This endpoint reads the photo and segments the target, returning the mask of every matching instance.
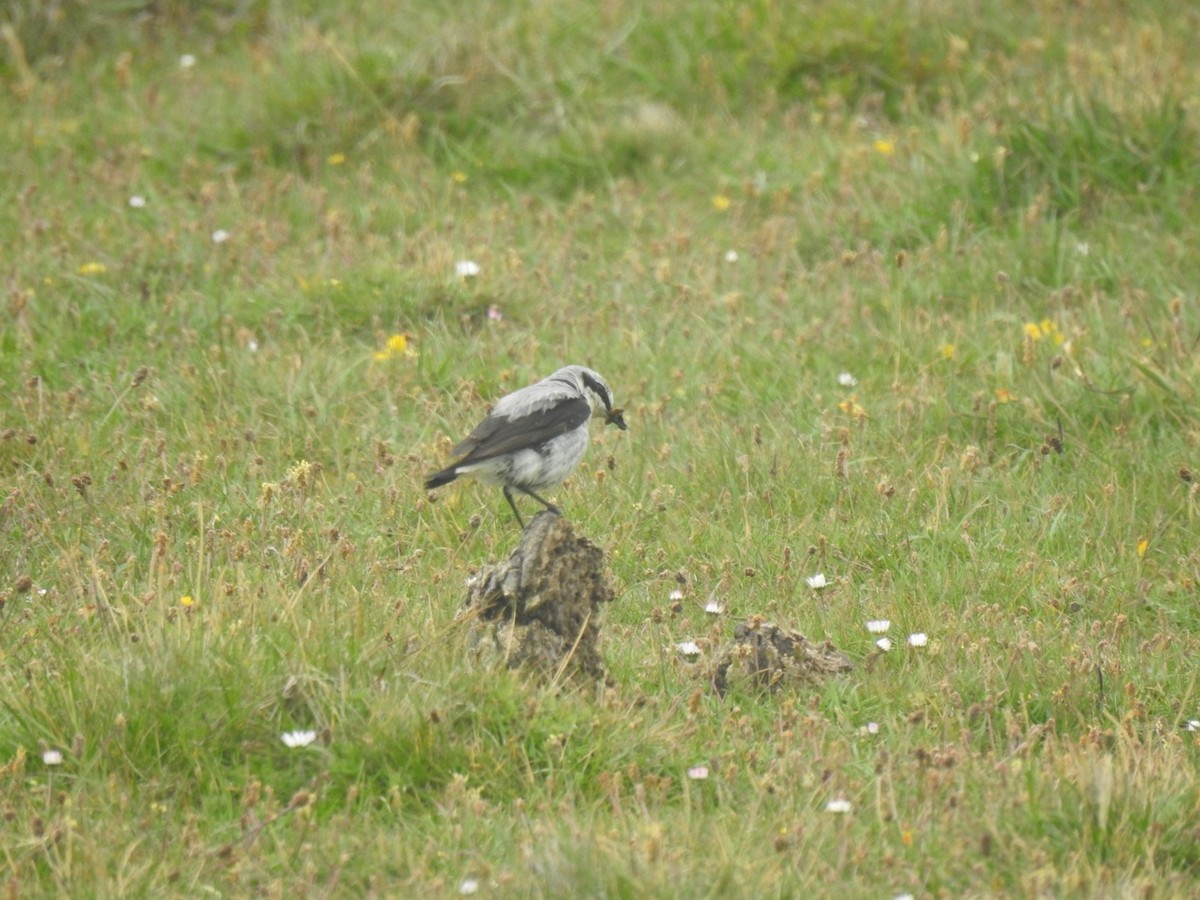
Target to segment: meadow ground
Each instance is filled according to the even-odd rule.
[[[1148,2],[818,0],[384,3],[14,1],[0,18],[0,225],[5,313],[0,326],[0,848],[6,896],[479,896],[762,897],[1195,896],[1200,890],[1200,695],[1200,419],[1200,128],[1197,9]],[[571,361],[605,374],[631,427],[596,434],[584,467],[555,495],[575,525],[607,551],[617,598],[604,614],[608,688],[553,689],[472,663],[456,615],[471,571],[509,551],[519,536],[498,491],[458,484],[428,496],[420,484],[494,399]],[[835,644],[856,669],[805,689],[709,691],[700,671],[753,615]]]

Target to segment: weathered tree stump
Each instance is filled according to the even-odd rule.
[[[485,566],[469,584],[462,616],[471,618],[470,645],[485,663],[529,670],[544,679],[606,680],[606,672],[599,649],[601,605],[614,599],[602,550],[581,535],[561,516],[547,510],[537,515],[522,532],[520,543],[505,560]]]
[[[735,626],[734,643],[720,654],[710,670],[711,683],[718,694],[724,694],[733,683],[745,683],[774,692],[784,685],[798,686],[817,683],[824,678],[854,670],[851,659],[828,643],[815,644],[801,634],[754,617]]]

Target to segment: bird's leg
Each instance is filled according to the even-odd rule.
[[[524,530],[525,525],[515,503],[510,487],[506,486],[503,489],[503,493],[511,508],[522,530]]]
[[[548,501],[530,489],[519,486],[516,486],[518,490],[536,500],[540,503],[548,510],[560,516],[562,515],[558,507]]]

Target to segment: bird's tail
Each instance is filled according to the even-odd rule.
[[[453,466],[429,475],[424,482],[425,489],[433,489],[451,482],[457,478],[458,474]]]

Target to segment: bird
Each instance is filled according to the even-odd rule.
[[[579,466],[589,443],[589,421],[594,415],[624,431],[627,427],[621,408],[614,408],[612,391],[603,377],[593,370],[579,365],[567,365],[538,382],[502,397],[482,422],[451,451],[459,460],[425,478],[425,489],[432,490],[467,474],[482,482],[500,486],[522,529],[525,525],[514,499],[514,490],[529,496],[559,516],[562,512],[538,493],[559,485]]]

